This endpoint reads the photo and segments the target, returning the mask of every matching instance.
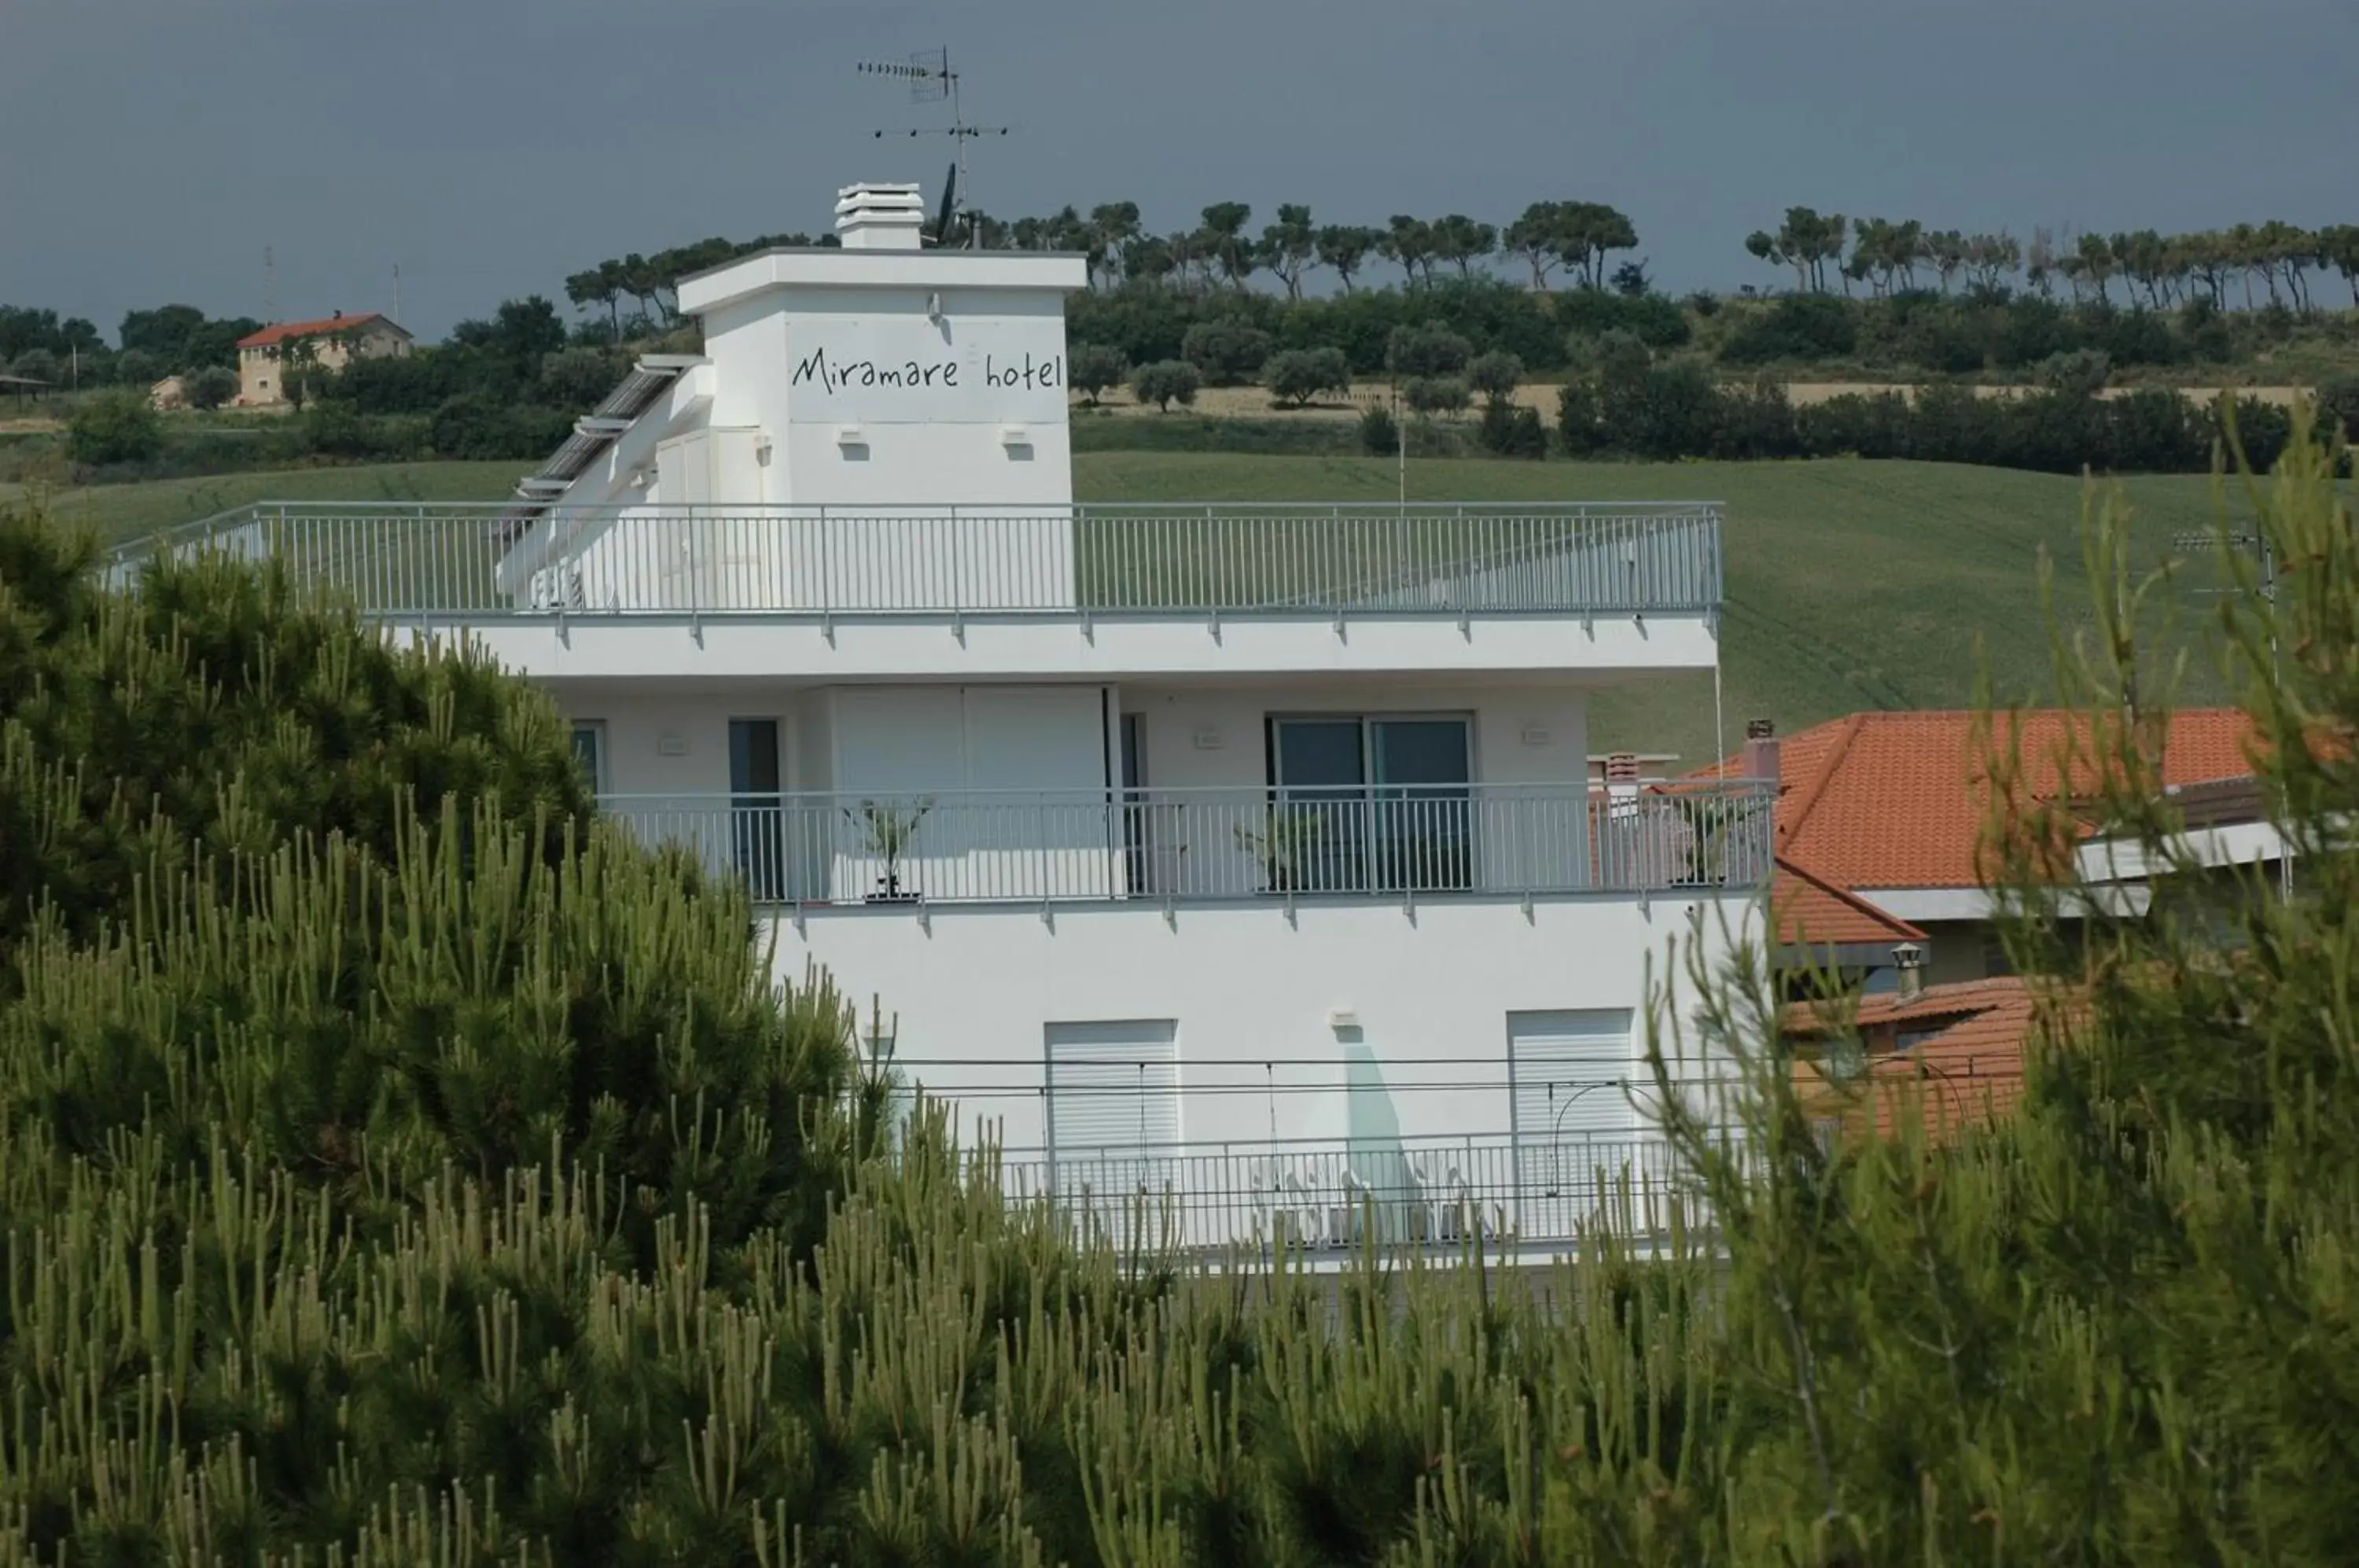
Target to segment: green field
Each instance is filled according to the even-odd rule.
[[[1714,500],[1725,503],[1728,598],[1722,710],[1731,735],[1751,715],[1769,714],[1787,731],[1853,710],[1968,704],[1985,664],[2001,694],[2038,694],[2049,670],[2049,621],[2038,589],[2040,550],[2055,555],[2066,609],[2079,606],[2077,528],[2085,492],[2077,479],[1994,469],[1900,463],[1694,463],[1654,464],[1422,461],[1409,470],[1412,500]],[[526,464],[494,463],[315,469],[89,489],[60,497],[60,509],[119,539],[257,499],[487,500],[502,498]],[[1396,495],[1396,471],[1384,460],[1108,452],[1075,458],[1077,494],[1100,502],[1383,500]],[[1683,677],[1603,693],[1594,707],[1592,743],[1706,758],[1713,748],[1714,708],[1709,679]],[[2172,533],[2205,528],[2215,513],[2210,480],[2174,476],[2126,480],[2143,554],[2158,559]],[[2212,603],[2189,590],[2177,602],[2183,620],[2201,622]],[[2187,695],[2209,698],[2218,688],[2202,680]]]

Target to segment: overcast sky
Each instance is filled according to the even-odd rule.
[[[721,235],[825,227],[835,187],[853,179],[940,180],[948,143],[873,138],[873,131],[946,121],[853,66],[947,43],[973,122],[1014,127],[974,153],[974,199],[999,215],[1133,197],[1157,229],[1180,227],[1212,201],[1308,201],[1322,222],[1462,211],[1502,223],[1536,197],[1606,200],[1633,214],[1658,280],[1675,289],[1777,280],[1741,244],[1790,203],[1968,228],[2191,228],[2249,220],[2359,221],[2359,0],[962,0],[962,4],[753,0],[0,0],[0,300],[91,317],[112,337],[125,309],[184,300],[215,314],[265,314],[264,246],[275,248],[281,318],[388,307],[397,263],[407,324],[430,339],[513,294],[560,295],[563,275],[608,256]]]

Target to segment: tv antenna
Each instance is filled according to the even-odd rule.
[[[901,131],[875,130],[874,137],[948,136],[953,143],[954,162],[945,204],[947,214],[964,228],[967,248],[980,248],[980,231],[970,220],[967,146],[980,137],[1005,137],[1011,127],[971,125],[964,121],[960,97],[960,73],[950,67],[946,47],[914,52],[903,62],[862,61],[857,67],[858,73],[907,82],[911,104],[948,102],[951,123],[949,126],[910,127]],[[951,231],[946,221],[937,236],[937,244],[948,244]]]

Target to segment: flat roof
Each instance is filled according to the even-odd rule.
[[[1027,289],[1074,292],[1088,287],[1088,258],[1082,253],[1008,250],[845,248],[838,246],[775,246],[680,278],[676,289],[680,310],[697,315],[769,289],[785,287]]]

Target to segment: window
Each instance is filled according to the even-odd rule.
[[[606,760],[605,723],[602,720],[575,720],[571,733],[571,748],[585,784],[594,794],[603,795],[610,791]]]
[[[1268,720],[1271,813],[1258,841],[1272,886],[1304,891],[1440,890],[1471,887],[1471,721],[1460,716],[1322,716]]]
[[[778,721],[765,719],[732,719],[729,724],[732,836],[734,864],[756,900],[777,901],[786,895],[785,842]]]

